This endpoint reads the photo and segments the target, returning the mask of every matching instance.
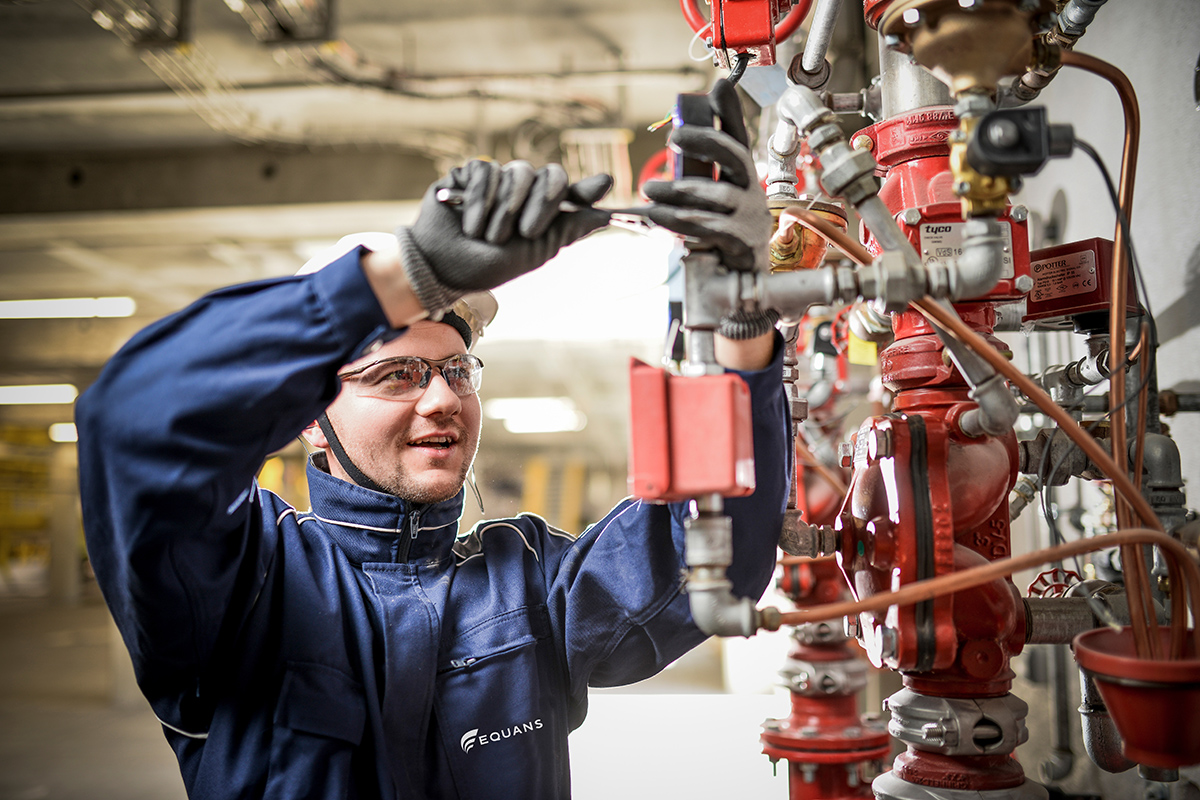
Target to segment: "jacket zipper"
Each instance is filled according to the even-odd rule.
[[[409,537],[402,537],[398,544],[396,559],[398,563],[403,563],[407,562],[412,543],[417,538],[419,527],[420,512],[416,509],[409,512],[408,519]]]

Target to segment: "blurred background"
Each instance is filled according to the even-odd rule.
[[[647,130],[670,113],[679,92],[706,91],[717,73],[674,3],[621,0],[589,5],[550,1],[426,3],[390,0],[45,0],[0,2],[0,301],[83,299],[65,307],[8,307],[0,326],[0,386],[20,387],[17,396],[0,394],[0,799],[182,797],[173,756],[132,680],[131,669],[89,573],[77,505],[71,403],[133,332],[219,286],[294,273],[309,257],[353,231],[387,231],[412,219],[425,188],[449,167],[474,157],[565,163],[574,178],[603,171],[616,176],[612,205],[635,203],[635,183],[662,170],[666,130]],[[576,533],[626,494],[626,374],[630,356],[657,362],[665,346],[672,238],[661,233],[613,228],[595,235],[541,271],[498,290],[501,311],[476,350],[487,365],[482,395],[489,402],[475,474],[486,513],[469,500],[463,524],[527,510]],[[726,692],[724,648],[712,642],[647,686],[635,706],[593,702],[590,723],[574,737],[576,796],[589,797],[648,784],[663,756],[714,757],[727,747],[719,735],[657,751],[635,737],[653,735],[652,718],[672,718],[688,729],[704,718],[736,744],[753,775],[786,788],[786,769],[775,779],[757,744],[757,727],[772,705],[781,714],[788,701],[770,696],[786,641],[780,641],[754,690],[763,704],[700,708],[683,698]],[[265,463],[259,481],[305,509],[304,453],[297,442]],[[867,40],[856,11],[845,34],[859,64]]]
[[[612,205],[636,203],[636,185],[661,171],[666,130],[648,130],[669,115],[678,93],[705,91],[718,74],[672,0],[414,2],[403,0],[0,0],[0,308],[0,614],[0,799],[182,797],[175,762],[140,694],[89,572],[77,504],[71,403],[133,332],[219,286],[294,273],[311,255],[356,231],[386,231],[411,220],[425,187],[446,169],[473,157],[563,162],[575,178],[605,170],[618,178]],[[469,501],[464,524],[525,509],[575,533],[624,495],[628,358],[657,361],[664,349],[673,239],[660,232],[612,228],[567,250],[547,268],[499,289],[500,313],[476,350],[486,363],[484,433],[476,474],[485,512]],[[756,740],[761,719],[786,713],[786,693],[773,687],[787,637],[759,637],[748,642],[711,642],[651,682],[594,699],[590,721],[573,737],[576,795],[785,796],[785,770],[775,777]],[[1149,289],[1160,313],[1162,385],[1195,389],[1200,257],[1193,248],[1200,152],[1196,123],[1200,15],[1193,0],[1149,4],[1111,3],[1088,32],[1087,49],[1126,68],[1142,93],[1146,123],[1136,234],[1143,262],[1163,269]],[[1056,163],[1027,188],[1027,204],[1063,240],[1112,235],[1112,215],[1093,170]],[[1120,144],[1117,104],[1079,76],[1063,75],[1043,97],[1115,166]],[[859,91],[877,71],[876,36],[862,22],[861,3],[847,1],[830,49],[833,91]],[[298,443],[264,463],[260,481],[303,509],[308,506]],[[1185,475],[1200,478],[1200,453],[1184,448]],[[803,29],[779,51],[784,65],[803,42]],[[1179,420],[1180,438],[1199,435],[1195,421]],[[15,306],[7,301],[66,300],[72,303]],[[845,408],[848,430],[866,409]],[[875,687],[868,704],[891,692]],[[869,122],[851,116],[848,131]]]

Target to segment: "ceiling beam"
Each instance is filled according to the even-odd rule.
[[[74,212],[150,210],[402,200],[418,199],[438,175],[430,158],[405,151],[373,147],[284,149],[260,146],[229,146],[161,151],[85,153],[0,153],[0,185],[12,189],[0,193],[0,214],[36,214]]]

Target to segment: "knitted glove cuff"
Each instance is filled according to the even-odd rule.
[[[449,287],[440,281],[416,244],[408,227],[400,227],[394,232],[398,241],[401,263],[412,290],[419,302],[431,315],[435,315],[449,308],[463,295],[463,291]]]
[[[736,340],[744,340],[758,337],[772,330],[780,317],[779,313],[773,309],[750,311],[740,309],[722,318],[717,333],[726,338]]]

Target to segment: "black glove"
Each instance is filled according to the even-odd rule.
[[[709,101],[715,115],[721,122],[721,131],[705,126],[684,124],[673,131],[669,142],[682,156],[721,165],[719,181],[694,177],[647,183],[643,188],[645,195],[656,204],[647,212],[652,221],[675,232],[691,237],[719,251],[725,268],[738,271],[769,270],[768,244],[772,229],[772,220],[748,146],[748,138],[740,104],[734,85],[723,79],[717,81],[709,95]]]
[[[422,306],[433,314],[449,307],[465,293],[493,288],[542,265],[563,247],[608,224],[610,213],[591,207],[606,195],[614,182],[609,175],[595,175],[571,185],[563,168],[555,163],[536,170],[527,162],[516,161],[503,165],[474,159],[431,186],[424,197],[414,225],[397,229],[401,260],[412,288]],[[439,189],[462,190],[462,203],[454,205],[437,200]],[[577,211],[563,212],[559,206],[564,199],[579,207]]]

